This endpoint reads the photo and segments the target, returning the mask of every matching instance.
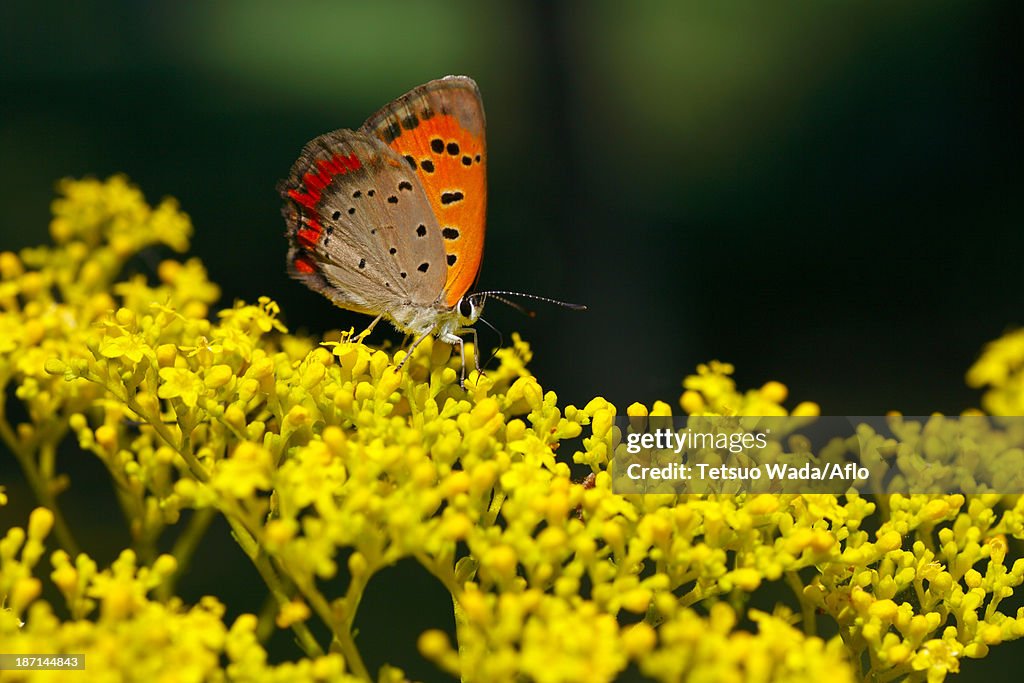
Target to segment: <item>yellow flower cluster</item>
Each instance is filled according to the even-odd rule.
[[[564,406],[526,370],[531,350],[520,338],[497,354],[499,367],[458,386],[459,360],[447,345],[425,341],[399,371],[404,354],[373,349],[350,333],[324,345],[286,333],[269,298],[208,315],[218,293],[198,261],[163,261],[151,278],[118,276],[131,256],[155,244],[187,249],[190,222],[170,201],[152,210],[123,178],[64,183],[51,229],[56,245],[0,255],[0,398],[12,386],[28,417],[17,425],[0,409],[0,433],[40,503],[24,530],[14,526],[0,541],[0,639],[6,651],[85,653],[91,681],[124,677],[166,681],[403,680],[398,669],[367,670],[355,636],[361,599],[376,573],[403,560],[414,560],[453,595],[455,634],[429,629],[416,643],[422,656],[465,681],[602,681],[634,668],[654,680],[776,681],[942,679],[965,657],[983,657],[991,646],[1024,634],[1024,611],[1007,614],[998,608],[1024,579],[1024,561],[1010,558],[1010,539],[1024,538],[1024,497],[896,496],[874,501],[854,495],[614,495],[608,470],[616,407],[598,397],[582,407]],[[133,545],[106,569],[81,552],[60,510],[56,447],[70,433],[108,469],[132,533]],[[189,606],[174,594],[175,578],[187,571],[197,542],[219,514],[260,575],[277,613],[224,623],[224,606],[213,596]],[[809,401],[786,410],[787,387],[775,381],[747,393],[737,390],[728,364],[710,363],[685,380],[681,406],[689,414],[814,416],[821,411]],[[261,641],[273,627],[291,630],[299,647],[292,663],[270,665]],[[769,613],[749,608],[752,594],[769,583],[792,592]],[[981,373],[997,393],[1019,378],[1020,357],[1014,371]],[[629,407],[629,415],[671,415],[669,404]],[[41,597],[48,581],[67,604],[54,607]],[[156,550],[172,527],[177,541],[171,555]],[[14,680],[54,680],[52,672],[20,672]],[[570,462],[593,476],[575,481]],[[51,531],[59,548],[48,553],[44,545]]]
[[[989,387],[982,399],[982,406],[991,415],[1024,415],[1024,329],[1019,329],[1009,333],[987,345],[978,361],[968,370],[966,379],[969,386],[976,388]]]
[[[71,619],[60,620],[48,602],[38,599],[42,582],[31,574],[44,549],[43,542],[53,523],[53,514],[45,508],[37,508],[30,517],[27,532],[19,527],[10,528],[0,543],[0,595],[7,595],[7,609],[0,611],[0,634],[4,652],[85,654],[86,680],[209,681],[356,681],[345,673],[344,660],[336,654],[275,666],[267,664],[267,656],[256,636],[256,619],[250,615],[239,616],[229,628],[223,621],[225,608],[213,597],[204,597],[197,605],[186,606],[177,598],[159,602],[147,595],[175,571],[177,562],[170,555],[161,555],[148,567],[138,567],[135,552],[125,549],[109,568],[99,571],[95,562],[82,553],[73,562],[63,550],[52,553],[50,579],[66,599]],[[0,672],[3,680],[74,680],[75,673],[51,671],[19,672]]]

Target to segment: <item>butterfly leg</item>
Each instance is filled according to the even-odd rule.
[[[439,335],[438,339],[443,342],[453,346],[457,345],[459,347],[461,363],[460,384],[461,388],[465,389],[465,366],[466,368],[465,357],[464,340],[455,333],[446,333]],[[456,332],[462,332],[465,330],[459,330]]]
[[[460,334],[471,335],[474,346],[474,365],[478,375],[483,373],[482,372],[480,361],[480,352],[476,328],[462,328],[456,331],[456,334]],[[463,368],[465,368],[465,360],[463,355]]]
[[[369,325],[366,329],[356,336],[356,341],[361,343],[373,330],[383,317],[383,314],[377,316]]]
[[[415,340],[409,348],[403,358],[398,365],[398,369],[401,369],[413,354],[414,351],[420,343],[430,336],[431,336],[432,332],[428,332]]]

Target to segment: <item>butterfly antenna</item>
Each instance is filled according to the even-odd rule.
[[[536,317],[536,312],[508,299],[494,294],[490,294],[489,297],[494,299],[510,307],[527,316],[532,318]]]
[[[490,296],[506,304],[523,312],[532,317],[533,314],[521,306],[505,299],[504,297],[511,296],[521,297],[551,304],[572,310],[587,310],[587,305],[565,302],[551,298],[525,293],[509,291],[496,290],[494,291],[477,292],[471,296],[476,297],[485,297]]]

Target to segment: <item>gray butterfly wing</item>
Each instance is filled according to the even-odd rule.
[[[443,238],[432,208],[415,174],[404,159],[373,136],[341,129],[310,140],[278,189],[286,202],[283,212],[287,223],[289,273],[343,308],[369,314],[388,313],[405,304],[431,306],[442,297],[447,274]]]

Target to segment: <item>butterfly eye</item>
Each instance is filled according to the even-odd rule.
[[[458,310],[461,317],[468,319],[473,320],[476,312],[476,307],[470,297],[463,297],[458,304]]]

